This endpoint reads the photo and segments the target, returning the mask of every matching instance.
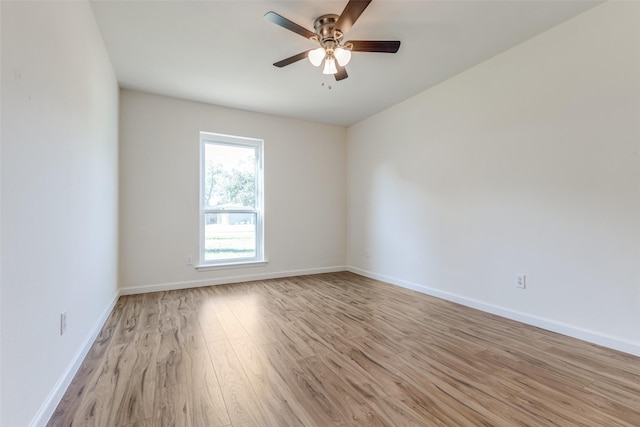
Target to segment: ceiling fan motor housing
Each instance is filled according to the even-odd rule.
[[[326,49],[333,49],[338,46],[338,41],[336,38],[342,35],[334,33],[334,26],[339,17],[337,14],[327,14],[321,16],[314,21],[314,28],[317,35],[319,43]]]

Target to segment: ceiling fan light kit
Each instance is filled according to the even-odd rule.
[[[309,51],[308,56],[309,61],[316,67],[320,66],[326,55],[324,48],[320,47],[316,49],[314,49]]]
[[[326,60],[325,58],[325,64],[323,70],[323,74],[328,74],[333,75],[337,73],[337,69],[334,58],[328,56]]]
[[[304,52],[274,63],[275,67],[284,67],[307,57],[313,66],[319,67],[324,61],[323,74],[333,74],[338,81],[348,77],[345,67],[349,62],[353,52],[370,52],[397,53],[401,41],[377,41],[367,40],[342,42],[344,36],[351,28],[361,14],[372,0],[350,0],[347,4],[341,15],[329,14],[323,15],[316,19],[314,23],[315,33],[291,21],[272,11],[265,14],[264,18],[280,26],[318,43],[321,47]]]
[[[334,51],[334,56],[336,60],[340,66],[344,66],[347,65],[351,58],[351,51],[347,49],[340,47]]]

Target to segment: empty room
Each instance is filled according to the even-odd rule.
[[[640,426],[640,2],[575,0],[363,0],[311,1],[1,0],[0,5],[0,427],[80,426],[129,427],[167,426],[220,427],[267,426]]]

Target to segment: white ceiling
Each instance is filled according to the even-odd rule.
[[[349,126],[459,73],[600,3],[592,1],[528,1],[518,0],[496,1],[373,0],[344,39],[400,40],[402,44],[397,54],[355,52],[347,69],[350,78],[337,82],[304,60],[283,68],[273,67],[274,62],[315,47],[313,42],[263,19],[265,12],[274,11],[312,31],[314,18],[327,13],[341,13],[347,1],[258,1],[230,0],[182,1],[91,1],[93,10],[121,87],[231,107],[343,126]]]

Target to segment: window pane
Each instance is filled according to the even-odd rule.
[[[256,257],[256,213],[209,213],[205,215],[205,244],[204,251],[205,261],[219,260],[237,258],[249,258]]]
[[[203,191],[204,208],[227,209],[256,208],[256,155],[254,147],[233,146],[216,144],[205,144],[205,171]]]

